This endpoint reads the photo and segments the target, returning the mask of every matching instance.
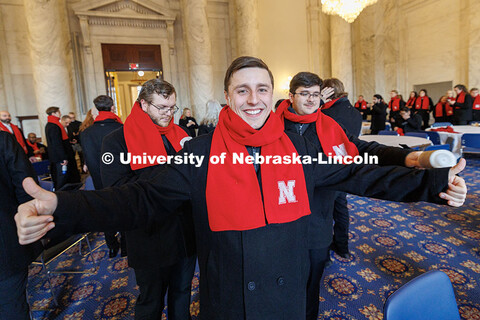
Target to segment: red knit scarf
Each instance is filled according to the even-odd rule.
[[[400,98],[396,97],[391,99],[389,103],[389,108],[394,112],[399,111],[400,107]]]
[[[213,134],[210,155],[210,159],[214,156],[227,155],[223,164],[209,164],[207,177],[206,196],[209,224],[212,231],[242,230],[250,230],[274,223],[285,223],[297,220],[303,216],[310,214],[310,208],[302,164],[270,163],[260,164],[262,187],[261,191],[253,163],[233,164],[233,155],[240,155],[249,156],[246,146],[261,147],[261,156],[266,157],[271,156],[290,157],[294,154],[298,154],[292,142],[285,133],[282,123],[276,114],[272,112],[263,127],[256,131],[227,106],[220,111],[218,124]]]
[[[180,127],[174,124],[172,119],[167,127],[160,127],[154,124],[148,115],[143,111],[138,102],[135,102],[131,112],[125,121],[124,130],[125,139],[128,151],[131,155],[131,160],[135,156],[142,156],[145,154],[150,157],[163,155],[168,156],[161,135],[165,135],[167,139],[172,145],[176,152],[181,150],[185,141],[184,138],[189,137],[187,133]],[[131,161],[130,165],[132,170],[136,170],[156,165],[157,163],[134,163]]]
[[[406,104],[406,106],[411,107],[415,104],[416,97],[410,97]]]
[[[62,139],[63,140],[69,140],[68,135],[65,129],[61,123],[60,122],[60,118],[56,116],[52,115],[49,115],[48,118],[48,123],[51,123],[56,125],[61,129]]]
[[[344,156],[346,155],[355,156],[359,154],[357,147],[350,141],[341,127],[335,120],[321,112],[317,112],[307,115],[298,115],[288,110],[290,104],[290,100],[284,100],[278,107],[276,112],[282,120],[287,119],[293,122],[300,123],[311,123],[315,122],[317,135],[324,153],[330,155]]]
[[[15,125],[11,123],[10,123],[13,133],[17,141],[23,149],[26,154],[28,153],[26,145],[22,134],[19,128]],[[5,132],[11,133],[9,129],[2,123],[0,121],[0,131],[7,131]]]
[[[455,100],[457,104],[458,103],[462,103],[463,104],[465,100],[465,92],[463,91],[461,91],[457,96]]]
[[[445,105],[445,112],[447,116],[448,114],[448,113],[447,109],[449,105],[450,104],[446,103],[438,102],[435,107],[435,117],[440,117],[444,116],[443,106],[444,107]]]
[[[94,122],[102,121],[108,119],[112,119],[119,123],[123,124],[122,120],[115,114],[113,112],[107,111],[99,111],[99,113],[97,117],[95,118]]]
[[[480,110],[480,94],[479,94],[474,98],[473,105],[472,109],[475,110]]]
[[[355,108],[357,109],[366,110],[367,108],[367,104],[365,100],[361,101],[363,102],[357,101],[355,104]]]
[[[28,140],[26,140],[26,142],[33,150],[34,151],[38,151],[39,149],[37,143],[32,143]]]
[[[425,97],[418,97],[416,100],[415,105],[415,109],[420,110],[418,109],[428,110],[429,108],[429,100],[428,96],[423,96]]]

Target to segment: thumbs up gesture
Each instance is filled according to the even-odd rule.
[[[45,190],[36,184],[32,178],[29,177],[24,179],[22,184],[25,191],[34,199],[19,206],[17,214],[15,216],[15,220],[17,227],[17,232],[20,244],[24,245],[32,243],[40,239],[55,226],[52,215],[57,206],[57,196],[53,193]]]
[[[448,205],[455,207],[460,207],[465,201],[467,192],[467,188],[464,179],[456,175],[465,169],[466,163],[465,159],[462,158],[457,164],[450,169],[449,174],[449,178],[448,188],[446,191],[439,194],[440,197],[448,201]]]

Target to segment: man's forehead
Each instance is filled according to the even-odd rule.
[[[320,86],[318,85],[313,85],[315,86],[307,87],[301,86],[297,88],[297,91],[304,91],[315,92],[319,92],[320,90]]]
[[[171,103],[175,104],[176,102],[176,96],[174,93],[169,96],[166,99],[163,95],[155,93],[151,95],[152,99],[152,102],[156,104],[171,104]]]
[[[272,82],[270,76],[267,70],[262,68],[255,67],[253,68],[243,68],[234,72],[230,79],[230,86],[236,87],[243,86],[267,86],[272,87]]]

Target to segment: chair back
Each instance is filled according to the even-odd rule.
[[[39,176],[48,175],[49,173],[49,166],[50,162],[47,160],[42,160],[44,161],[34,162],[33,161],[32,165],[38,177]]]
[[[377,133],[380,135],[391,135],[398,136],[399,134],[395,131],[382,130]]]
[[[446,144],[442,145],[437,144],[439,145],[434,145],[428,146],[422,151],[426,151],[443,150],[449,150],[450,152],[450,145]]]
[[[480,134],[470,133],[466,133],[462,135],[462,139],[461,140],[462,146],[469,148],[480,148]]]
[[[387,298],[384,308],[384,320],[459,320],[460,317],[455,296],[451,282],[446,273],[434,269],[415,278],[404,285]]]
[[[452,126],[452,123],[448,122],[436,122],[437,123],[433,123],[431,126],[432,128],[439,127],[445,127]]]
[[[405,136],[419,137],[422,138],[429,139],[429,135],[425,132],[409,132],[405,133]]]
[[[84,190],[95,190],[94,183],[93,185],[93,180],[91,176],[88,176],[85,181],[85,185]]]
[[[425,131],[425,132],[429,137],[433,144],[437,145],[441,144],[441,141],[439,133],[434,131]]]

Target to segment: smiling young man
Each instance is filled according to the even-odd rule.
[[[338,189],[352,193],[394,200],[429,200],[457,206],[463,204],[466,196],[465,182],[455,175],[463,169],[465,161],[452,169],[426,170],[419,171],[395,167],[291,164],[233,164],[233,153],[257,152],[263,155],[286,155],[294,153],[316,157],[318,151],[302,137],[294,133],[286,133],[280,118],[272,112],[273,76],[263,61],[253,57],[239,57],[233,61],[226,73],[224,85],[228,106],[222,109],[216,131],[185,143],[182,153],[211,156],[226,155],[224,164],[215,165],[205,161],[201,167],[185,164],[176,164],[156,169],[149,180],[140,180],[135,183],[99,191],[54,194],[38,188],[27,178],[24,184],[27,191],[36,199],[20,207],[16,219],[20,242],[26,244],[43,237],[48,231],[52,233],[111,228],[136,228],[169,218],[185,200],[192,200],[200,273],[200,319],[258,320],[271,319],[301,319],[305,317],[305,300],[309,263],[306,241],[308,217],[310,213],[309,198],[313,197],[314,186]]]

